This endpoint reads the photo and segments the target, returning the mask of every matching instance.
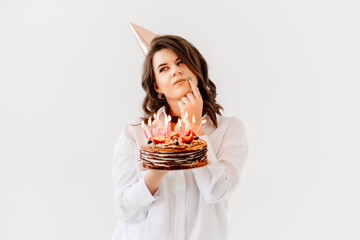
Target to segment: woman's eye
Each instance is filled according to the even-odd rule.
[[[159,72],[161,72],[167,69],[167,67],[164,67],[160,69]],[[180,61],[177,63],[178,65],[183,63],[184,62]]]

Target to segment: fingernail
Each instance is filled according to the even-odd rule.
[[[190,76],[189,78],[190,82],[192,79]]]

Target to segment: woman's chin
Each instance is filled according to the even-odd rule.
[[[177,100],[177,101],[181,100],[182,97],[186,96],[187,93],[191,91],[192,90],[188,87],[183,87],[185,88],[177,89],[177,90],[172,92],[172,94],[167,96],[167,99]]]
[[[184,88],[178,90],[180,91],[177,91],[174,95],[178,97],[179,99],[179,101],[182,97],[187,96],[185,95],[191,91],[192,90],[188,87],[184,87]]]

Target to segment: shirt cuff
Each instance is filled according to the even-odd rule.
[[[135,191],[131,191],[129,196],[128,197],[129,200],[138,203],[135,205],[145,206],[149,205],[157,199],[160,197],[157,195],[159,189],[156,191],[154,195],[152,195],[145,183],[144,177],[143,177],[139,180],[138,185],[134,190]]]

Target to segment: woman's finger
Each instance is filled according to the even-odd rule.
[[[194,95],[196,99],[201,99],[201,95],[199,90],[197,86],[196,85],[194,80],[193,79],[192,81],[190,76],[188,82],[189,82],[192,89]]]
[[[182,96],[181,101],[185,103],[185,105],[190,104],[190,100],[186,97],[183,97]]]
[[[185,105],[185,103],[184,102],[180,100],[179,102],[178,100],[178,104],[179,108],[183,108]]]
[[[195,101],[197,100],[192,92],[188,92],[190,93],[187,93],[186,97],[193,103],[197,102]]]

